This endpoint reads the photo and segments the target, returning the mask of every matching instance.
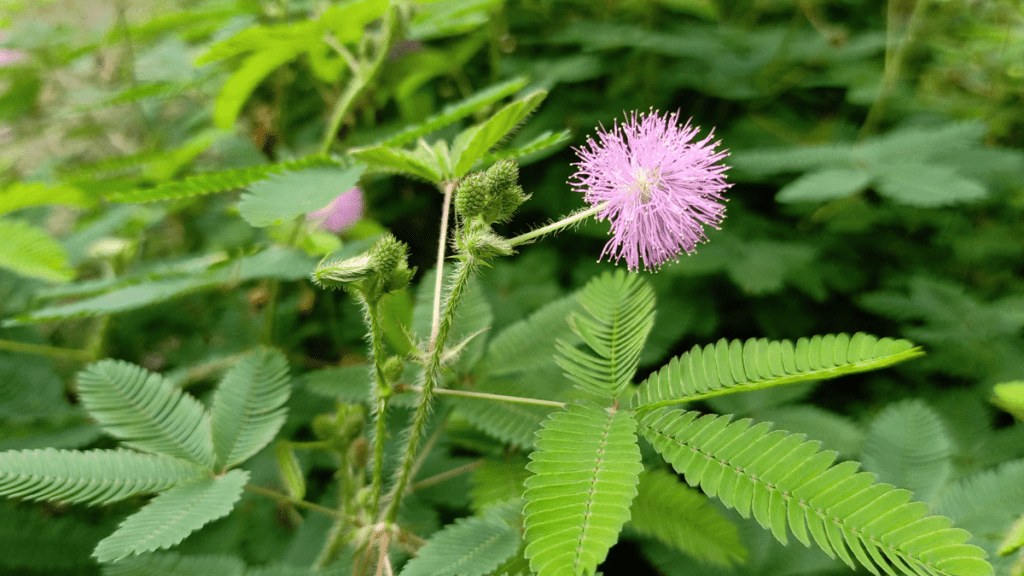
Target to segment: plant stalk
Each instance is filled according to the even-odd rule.
[[[526,243],[546,234],[556,232],[568,227],[576,224],[596,214],[608,206],[608,201],[570,215],[558,221],[534,230],[509,239],[509,243],[514,246]]]
[[[385,15],[381,34],[375,55],[370,63],[364,63],[352,69],[353,77],[336,102],[319,150],[320,155],[327,155],[341,125],[357,99],[376,77],[379,73],[390,50],[396,27],[397,18],[395,13],[398,8],[390,8]]]
[[[563,402],[523,397],[511,396],[479,392],[441,388],[435,388],[433,392],[436,395],[443,395],[478,399],[519,404],[543,406],[558,408],[563,408],[567,405]],[[403,386],[403,390],[422,392],[422,387],[413,385]]]
[[[88,362],[94,359],[92,350],[85,350],[64,348],[6,340],[0,340],[0,350],[28,354],[41,355],[56,359],[63,359],[84,362]]]
[[[435,346],[431,348],[422,378],[421,394],[409,433],[406,446],[396,482],[391,491],[391,500],[384,521],[392,524],[397,518],[400,504],[415,464],[421,436],[429,415],[435,384],[440,375],[441,358],[445,343],[454,320],[456,309],[466,291],[469,281],[479,264],[472,256],[466,255],[458,265],[454,274],[455,278],[440,319]]]
[[[452,196],[456,185],[453,181],[445,184],[438,247],[433,305],[432,310],[432,326],[429,347],[430,352],[436,347],[438,331],[440,324],[440,310],[443,285],[443,274],[445,254],[447,243],[448,225],[450,217],[450,209]]]

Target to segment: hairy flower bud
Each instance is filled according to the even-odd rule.
[[[400,380],[404,370],[404,364],[401,358],[396,356],[392,356],[386,360],[383,366],[382,373],[386,382],[392,383]]]
[[[486,174],[477,172],[467,175],[460,184],[456,192],[455,201],[456,210],[464,220],[469,220],[483,214],[487,208],[491,198],[491,186]]]
[[[320,263],[312,276],[313,282],[322,287],[335,289],[342,288],[351,283],[367,279],[374,271],[368,254],[365,254],[344,260],[325,261]]]
[[[407,252],[407,246],[404,242],[398,241],[392,234],[384,234],[374,245],[369,252],[370,262],[375,271],[385,275],[389,274],[399,267],[400,262],[404,263]]]
[[[487,171],[487,177],[491,184],[492,188],[496,193],[500,194],[502,190],[518,184],[519,176],[519,170],[518,163],[513,160],[507,159],[502,159],[493,164]]]

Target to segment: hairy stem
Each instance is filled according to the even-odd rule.
[[[455,317],[455,311],[465,292],[470,279],[478,266],[478,262],[470,256],[464,256],[464,260],[457,265],[451,290],[446,301],[437,332],[436,345],[431,348],[423,374],[419,401],[409,432],[401,466],[394,486],[391,491],[391,501],[385,516],[385,522],[392,523],[396,521],[401,501],[415,464],[421,436],[429,415],[435,384],[440,375],[440,365],[444,346]]]
[[[396,27],[396,8],[390,8],[385,15],[382,29],[373,59],[368,63],[364,63],[352,69],[353,77],[336,102],[319,150],[320,154],[326,155],[330,150],[331,145],[335,139],[342,123],[357,99],[376,77],[382,68],[390,49]]]
[[[440,388],[435,388],[433,392],[436,395],[444,395],[495,401],[510,403],[553,407],[556,408],[564,408],[566,404],[562,402],[524,397],[510,396],[497,394],[459,390]],[[402,386],[402,390],[422,392],[422,387],[413,385]]]
[[[924,14],[929,3],[929,0],[916,0],[915,5],[908,22],[906,34],[895,50],[891,50],[895,33],[893,29],[895,23],[895,0],[889,0],[889,12],[887,25],[888,29],[884,71],[878,95],[868,112],[867,116],[860,132],[860,137],[863,138],[875,132],[885,111],[888,100],[897,84],[908,53],[914,46],[925,21]]]
[[[384,341],[384,332],[380,317],[381,309],[379,301],[371,303],[364,301],[365,310],[371,347],[372,367],[375,385],[376,404],[373,413],[375,423],[371,505],[370,509],[372,514],[377,513],[383,487],[383,472],[384,446],[386,438],[386,414],[388,402],[393,392],[383,372],[385,358]]]
[[[606,207],[609,202],[606,202],[572,214],[558,221],[534,230],[509,239],[509,243],[514,246],[526,243],[546,234],[556,232],[576,224],[596,214]]]

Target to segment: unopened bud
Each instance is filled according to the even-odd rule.
[[[404,369],[404,364],[401,358],[396,356],[392,356],[386,360],[383,366],[382,373],[386,382],[390,383],[397,382],[402,376]]]
[[[456,192],[455,203],[456,209],[465,221],[481,215],[487,207],[490,200],[490,195],[491,188],[489,180],[485,174],[477,173],[470,174],[463,179]]]
[[[407,245],[400,241],[390,234],[384,234],[374,245],[369,251],[369,255],[371,264],[375,270],[383,274],[387,274],[394,270],[406,257]]]
[[[513,186],[518,185],[519,175],[519,168],[516,161],[508,159],[502,159],[493,164],[487,171],[487,177],[491,184],[492,189],[498,193],[506,188]]]
[[[325,261],[320,263],[312,276],[313,282],[324,288],[338,289],[344,287],[349,283],[361,281],[367,279],[373,271],[369,255],[365,254],[344,260]]]

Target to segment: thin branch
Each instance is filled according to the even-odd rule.
[[[65,359],[83,362],[88,362],[94,359],[93,354],[90,350],[72,349],[55,347],[8,340],[0,340],[0,350],[28,354],[42,355],[57,359]]]
[[[605,202],[575,213],[563,219],[545,226],[509,239],[509,243],[514,246],[526,243],[536,238],[549,233],[555,232],[576,224],[596,214],[607,206],[609,202]]]
[[[523,397],[511,396],[480,392],[439,388],[435,388],[432,392],[436,395],[444,395],[512,403],[552,407],[557,408],[563,408],[567,405],[563,402]],[[413,385],[406,385],[401,389],[411,391],[422,392],[422,387]]]
[[[422,480],[411,485],[410,490],[412,492],[438,484],[466,473],[471,472],[482,466],[486,461],[481,459]]]
[[[428,351],[432,351],[437,345],[437,338],[440,325],[440,313],[443,284],[443,274],[445,253],[447,245],[448,226],[451,201],[456,184],[454,181],[445,184],[437,257],[435,285],[432,313],[432,323],[431,334]]]
[[[303,500],[296,499],[286,494],[278,492],[250,484],[245,484],[244,489],[249,492],[276,499],[280,502],[286,502],[297,507],[301,507],[335,518],[339,518],[343,517],[336,510],[317,504]]]

